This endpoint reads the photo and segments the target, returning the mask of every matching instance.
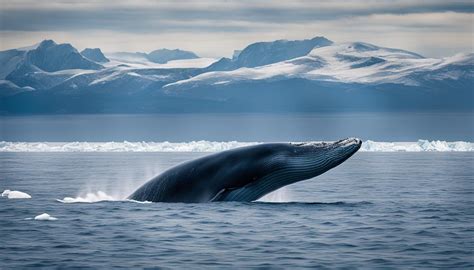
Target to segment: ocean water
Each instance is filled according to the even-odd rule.
[[[0,197],[0,269],[24,268],[139,268],[156,269],[178,268],[205,269],[253,268],[264,269],[327,268],[470,269],[474,267],[474,113],[340,113],[334,114],[253,114],[113,115],[0,116],[0,190],[20,191],[31,195],[31,199],[8,199],[25,195],[15,191]],[[285,187],[256,202],[247,203],[227,202],[196,204],[137,203],[125,200],[128,195],[152,177],[177,164],[214,152],[250,144],[273,141],[316,141],[341,139],[347,137],[360,137],[364,142],[361,151],[341,165],[316,178]]]
[[[359,152],[345,163],[318,177],[288,186],[269,195],[261,201],[247,203],[227,202],[194,204],[140,203],[123,200],[132,191],[153,176],[174,165],[207,154],[198,152],[147,152],[143,153],[111,152],[1,152],[0,157],[0,191],[6,189],[22,191],[31,195],[32,199],[9,199],[0,196],[0,269],[44,267],[49,268],[189,268],[193,269],[264,268],[286,269],[305,268],[332,268],[434,269],[472,269],[474,265],[474,183],[474,152]],[[57,220],[34,220],[41,213],[47,213]],[[88,201],[84,203],[64,203],[74,201]]]
[[[54,115],[22,116],[0,116],[0,141],[49,142],[65,142],[76,141],[85,142],[124,141],[185,142],[202,140],[213,141],[235,141],[248,142],[336,140],[347,137],[357,137],[363,140],[383,141],[388,142],[401,141],[410,142],[418,139],[474,142],[474,113],[412,113],[337,113],[263,114],[185,114],[131,115]]]

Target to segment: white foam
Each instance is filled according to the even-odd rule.
[[[149,201],[144,201],[130,200],[129,201],[128,199],[124,201],[130,202],[142,204],[149,204],[153,202]]]
[[[9,199],[30,199],[31,197],[30,195],[24,192],[18,191],[12,191],[7,189],[6,191],[5,189],[1,195],[2,197],[6,197]]]
[[[39,215],[38,215],[33,219],[38,220],[44,220],[51,221],[56,220],[58,219],[54,217],[49,215],[50,214],[44,213]]]
[[[152,203],[149,201],[140,201],[125,199],[109,195],[106,193],[102,191],[98,191],[96,192],[89,192],[82,196],[72,197],[66,197],[62,199],[57,199],[57,201],[64,203],[91,203],[107,201],[123,201],[136,203],[145,204]]]
[[[12,142],[0,141],[0,152],[216,152],[246,146],[258,144],[260,142],[242,142],[232,141],[224,142],[208,141],[200,140],[202,141],[180,142],[130,142],[126,141],[120,142]],[[363,143],[360,151],[369,152],[397,152],[401,151],[408,152],[422,152],[426,151],[443,152],[474,152],[474,143],[461,141],[450,142],[437,140],[433,141],[423,140],[419,140],[415,142],[377,142],[369,140]]]
[[[66,203],[91,203],[103,201],[117,201],[118,199],[111,196],[101,191],[95,192],[97,193],[91,192],[87,193],[84,197],[79,196],[75,197],[76,198],[70,197],[66,197],[61,200],[58,199],[59,202]]]
[[[270,193],[264,196],[258,200],[256,201],[269,202],[273,202],[277,203],[290,202],[291,200],[291,194],[288,188],[287,187],[283,187]]]

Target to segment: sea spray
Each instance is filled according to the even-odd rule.
[[[59,199],[57,200],[63,203],[90,203],[102,201],[114,201],[119,200],[119,198],[115,198],[109,195],[102,191],[99,191],[95,192],[90,192],[84,195],[75,197],[66,197],[62,199],[63,200]]]
[[[283,187],[270,193],[264,196],[257,201],[266,202],[271,202],[278,203],[291,202],[292,200],[291,192],[288,187]]]

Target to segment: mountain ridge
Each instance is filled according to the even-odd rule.
[[[111,61],[107,58],[105,56],[100,49],[101,48],[87,48],[83,50],[79,53],[89,59],[98,63],[106,63]]]
[[[101,52],[98,48],[84,54],[93,53],[87,58],[69,44],[57,44],[50,39],[24,50],[14,49],[0,52],[0,113],[5,114],[30,113],[110,113],[133,112],[138,113],[161,112],[246,112],[263,111],[267,112],[397,110],[474,110],[473,100],[474,70],[474,53],[462,54],[439,59],[427,58],[415,53],[400,49],[386,48],[363,42],[335,43],[323,37],[316,37],[311,39],[295,41],[280,40],[254,43],[235,53],[234,59],[222,58],[205,67],[206,61],[194,54],[179,60],[166,60],[174,65],[154,64],[147,59],[145,53],[125,53],[121,56],[106,54],[109,62],[99,62]],[[181,50],[160,50],[165,53],[186,52]],[[121,58],[130,57],[128,61],[117,61]]]

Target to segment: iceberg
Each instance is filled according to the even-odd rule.
[[[53,221],[58,219],[54,217],[49,215],[50,214],[45,213],[35,216],[34,220],[49,221]]]
[[[1,195],[2,197],[6,197],[9,199],[30,199],[31,197],[30,195],[24,192],[18,191],[7,190],[9,189],[6,190],[5,189]]]

